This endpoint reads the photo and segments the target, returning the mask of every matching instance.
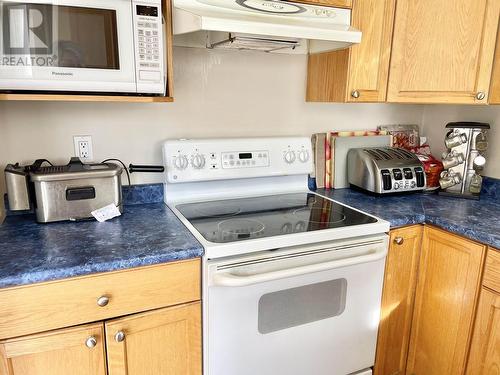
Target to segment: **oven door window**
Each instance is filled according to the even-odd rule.
[[[21,65],[30,66],[120,70],[118,42],[117,17],[116,11],[112,9],[102,9],[71,6],[0,1],[0,7],[2,19],[2,60],[9,59],[9,61],[3,61],[3,65]]]
[[[262,334],[266,334],[293,327],[337,316],[343,313],[345,309],[346,301],[347,280],[344,278],[283,290],[266,294],[261,297],[259,301],[258,316],[258,331]]]

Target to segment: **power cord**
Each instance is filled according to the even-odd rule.
[[[112,161],[119,162],[123,167],[126,173],[128,182],[128,185],[130,188],[131,184],[130,174],[128,170],[128,169],[124,163],[119,159],[111,158],[110,158],[101,162],[101,164],[103,164],[107,162]]]

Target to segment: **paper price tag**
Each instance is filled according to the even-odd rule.
[[[121,214],[118,208],[113,204],[111,204],[96,210],[95,210],[90,213],[95,217],[97,221],[102,222],[104,222],[115,217],[117,217],[121,215]]]

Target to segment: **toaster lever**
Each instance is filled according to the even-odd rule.
[[[392,181],[391,174],[389,170],[382,170],[381,172],[382,176],[383,186],[384,190],[391,190],[392,188]]]

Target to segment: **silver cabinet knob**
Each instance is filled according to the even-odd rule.
[[[484,100],[486,96],[486,93],[481,91],[476,94],[476,99],[479,100]]]
[[[125,333],[122,331],[118,331],[115,335],[114,337],[116,342],[123,342],[125,339]]]
[[[352,90],[351,96],[356,99],[360,97],[360,92],[358,90],[354,90],[353,92]]]
[[[402,245],[404,242],[404,238],[402,237],[395,237],[394,239],[394,243],[398,245]]]
[[[109,297],[104,295],[104,296],[99,297],[97,300],[97,305],[101,307],[104,307],[108,305],[110,299],[109,298]]]
[[[97,344],[97,339],[93,336],[90,337],[86,339],[85,344],[88,348],[94,348]]]

